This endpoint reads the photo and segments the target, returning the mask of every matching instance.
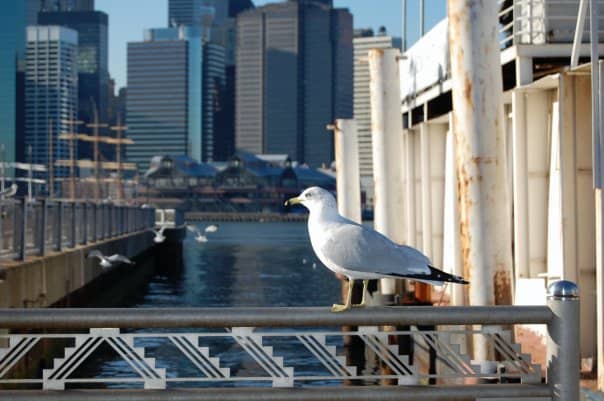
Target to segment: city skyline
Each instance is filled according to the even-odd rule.
[[[168,0],[131,0],[127,2],[116,0],[96,0],[96,9],[105,12],[109,15],[109,69],[111,77],[116,80],[116,90],[126,85],[126,43],[132,41],[142,41],[144,29],[166,26],[168,17]],[[334,0],[334,7],[348,8],[353,15],[354,28],[372,28],[377,30],[381,26],[385,26],[388,32],[397,38],[401,36],[402,5],[401,0],[379,0],[384,6],[379,9],[365,0]],[[254,4],[258,6],[280,2],[272,0],[255,0]],[[144,2],[144,11],[142,14],[140,5]]]

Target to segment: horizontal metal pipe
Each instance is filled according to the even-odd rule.
[[[377,307],[362,309],[356,309],[343,313],[332,313],[328,307],[248,308],[106,308],[93,309],[89,308],[0,309],[0,328],[27,329],[35,328],[80,329],[95,327],[143,328],[192,327],[305,327],[351,325],[356,326],[433,324],[431,325],[472,324],[546,324],[551,321],[553,314],[547,306],[489,306],[467,307],[439,307],[406,306],[402,307]]]
[[[421,400],[459,401],[474,400],[479,397],[483,398],[504,397],[508,399],[527,397],[551,397],[551,391],[547,385],[511,384],[499,384],[497,385],[438,386],[366,386],[305,388],[287,389],[259,388],[236,388],[156,391],[150,390],[70,390],[58,392],[30,391],[0,391],[0,400],[23,401],[79,401],[83,400],[90,401],[163,401],[167,400],[174,401],[278,401],[364,401],[371,400],[390,401]]]

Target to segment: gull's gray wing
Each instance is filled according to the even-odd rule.
[[[361,272],[389,275],[397,275],[430,274],[429,264],[430,260],[420,252],[412,247],[397,245],[380,233],[367,227],[353,223],[331,224],[327,229],[327,240],[322,244],[321,251],[325,257],[338,266],[350,270]]]
[[[113,263],[118,262],[126,263],[129,264],[133,264],[133,262],[128,258],[122,255],[116,254],[115,254],[108,257],[106,259]]]
[[[104,258],[103,257],[103,254],[98,250],[97,249],[93,249],[88,253],[87,258],[92,258],[96,257],[100,259]]]
[[[196,233],[194,234],[199,235],[201,234],[199,230],[196,226],[191,225],[187,225],[186,228],[191,232]]]

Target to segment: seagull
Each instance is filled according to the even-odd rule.
[[[155,234],[155,238],[154,236],[153,240],[156,243],[163,243],[166,238],[164,234],[163,233],[166,227],[167,226],[161,226],[158,230],[154,229],[149,229]]]
[[[218,229],[218,225],[212,224],[213,225],[209,225],[204,228],[203,233],[197,226],[191,225],[187,225],[187,229],[195,234],[195,240],[200,243],[209,241],[204,233],[212,233],[217,231]]]
[[[397,244],[378,232],[341,216],[338,212],[335,198],[329,191],[319,187],[312,187],[304,190],[301,194],[286,201],[285,205],[301,204],[309,210],[308,229],[312,247],[320,261],[331,270],[347,277],[349,281],[347,297],[344,305],[334,304],[332,308],[333,313],[351,309],[351,297],[354,280],[363,280],[363,294],[361,304],[353,306],[365,306],[367,288],[369,279],[394,278],[402,278],[411,279],[435,285],[440,285],[446,282],[469,284],[462,277],[451,275],[432,266],[429,258],[416,249],[408,246]]]
[[[133,265],[135,263],[125,256],[117,254],[105,257],[99,250],[94,249],[88,253],[87,258],[92,258],[97,257],[100,261],[100,265],[106,269],[114,266],[120,263],[124,263]]]
[[[10,186],[11,187],[6,188],[2,191],[0,191],[0,198],[4,199],[7,198],[12,197],[16,194],[18,189],[18,185],[14,183]]]

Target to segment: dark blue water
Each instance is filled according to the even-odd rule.
[[[254,306],[280,307],[293,306],[329,306],[340,299],[340,281],[315,258],[308,237],[305,223],[220,223],[217,233],[207,233],[208,243],[197,243],[189,231],[182,247],[182,258],[168,252],[166,247],[159,246],[147,261],[141,260],[140,265],[151,265],[154,272],[141,285],[140,281],[133,285],[132,292],[116,303],[94,306],[133,307],[209,307]],[[144,346],[147,357],[156,358],[156,366],[166,368],[169,377],[190,377],[199,375],[198,370],[172,345],[153,339],[144,339],[135,341],[135,346]],[[111,350],[106,347],[97,351],[91,357],[94,361],[92,369],[82,369],[82,377],[137,377],[130,367]],[[232,375],[265,375],[236,344],[222,342],[211,348],[212,355],[220,356],[221,367],[230,367]],[[313,356],[291,339],[283,338],[278,346],[280,355],[285,357],[287,366],[295,366],[296,374],[325,374],[324,369],[318,362],[312,364]],[[170,384],[170,386],[194,386],[217,385],[211,383]],[[133,383],[110,385],[117,387],[141,387]],[[198,223],[201,230],[210,223]],[[237,385],[241,383],[228,383],[225,385]]]
[[[252,306],[309,306],[330,305],[339,299],[340,284],[331,272],[322,266],[313,253],[304,223],[221,223],[217,232],[207,234],[208,243],[197,243],[189,231],[183,243],[183,260],[182,273],[176,277],[165,269],[152,277],[142,298],[134,304],[120,306],[129,307],[173,307],[178,306],[201,307]],[[199,227],[203,228],[208,224],[200,222]]]

